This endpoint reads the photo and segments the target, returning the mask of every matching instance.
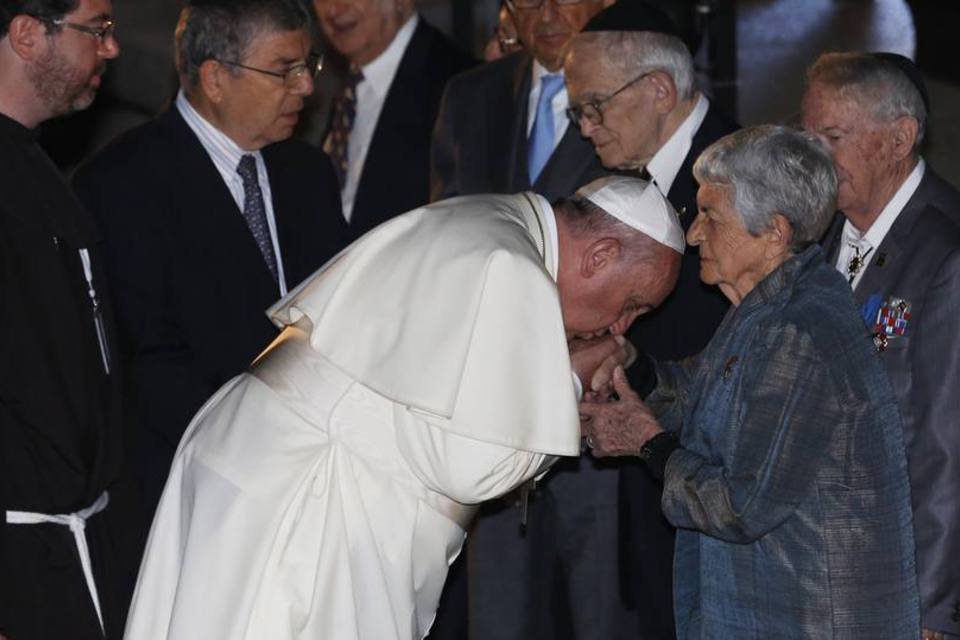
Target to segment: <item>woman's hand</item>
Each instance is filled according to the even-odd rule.
[[[663,431],[653,414],[632,389],[627,380],[623,368],[618,366],[613,373],[613,388],[619,399],[607,401],[598,401],[595,397],[586,399],[580,404],[581,431],[594,456],[600,457],[613,456],[638,456],[643,445],[651,438]]]

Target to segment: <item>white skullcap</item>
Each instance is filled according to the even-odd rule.
[[[684,233],[675,210],[653,183],[637,178],[618,176],[610,176],[595,180],[580,188],[576,194],[586,199],[612,216],[648,236],[655,241],[683,254],[685,247]]]

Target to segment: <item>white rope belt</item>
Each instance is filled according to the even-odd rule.
[[[83,572],[100,624],[102,632],[104,630],[100,604],[92,569],[92,565],[85,533],[86,520],[95,514],[104,510],[109,502],[109,493],[105,490],[91,506],[72,514],[61,514],[53,515],[16,511],[6,511],[6,520],[7,524],[31,524],[52,523],[69,527],[73,534],[79,555]]]

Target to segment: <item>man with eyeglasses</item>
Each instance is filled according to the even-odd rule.
[[[143,538],[161,493],[173,454],[191,417],[220,384],[243,370],[277,333],[263,311],[345,245],[347,233],[340,210],[339,189],[328,157],[305,143],[289,140],[306,96],[312,92],[318,60],[310,51],[307,10],[296,0],[193,0],[182,11],[174,39],[181,89],[171,110],[120,137],[79,170],[75,180],[78,193],[99,221],[115,301],[124,371],[125,410],[133,463],[141,492]]]
[[[0,637],[8,640],[77,638],[83,640],[121,637],[124,605],[112,543],[119,531],[111,530],[114,494],[122,464],[116,342],[100,247],[94,223],[37,142],[36,127],[51,119],[87,108],[93,101],[109,60],[120,54],[114,35],[110,0],[7,0],[0,5],[0,337],[0,533]]]
[[[737,128],[695,88],[693,61],[687,48],[670,27],[642,2],[620,2],[594,17],[567,49],[564,66],[570,99],[569,116],[607,168],[639,172],[657,185],[678,212],[685,231],[697,214],[696,198],[697,186],[691,170],[695,159],[709,144]],[[672,585],[673,530],[663,517],[660,507],[661,487],[640,463],[624,463],[620,478],[622,577],[629,606],[636,607],[640,639],[673,638]],[[719,291],[700,282],[697,248],[686,248],[676,291],[659,309],[637,320],[627,338],[641,350],[660,359],[673,360],[696,354],[706,345],[729,306]],[[634,387],[644,390],[645,357],[627,372]]]

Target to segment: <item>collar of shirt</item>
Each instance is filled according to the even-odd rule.
[[[532,66],[532,73],[531,88],[528,105],[527,138],[531,135],[536,116],[539,99],[542,88],[542,76],[547,75],[558,75],[565,77],[562,68],[554,73],[549,71],[534,58]],[[551,108],[554,118],[554,133],[553,148],[555,149],[566,132],[569,122],[566,112],[568,105],[568,94],[565,86],[551,99]]]
[[[855,253],[854,244],[862,249],[867,245],[876,251],[902,211],[919,186],[925,171],[925,161],[921,157],[916,166],[894,195],[883,209],[878,217],[865,233],[861,233],[849,220],[845,221],[842,233],[842,238],[835,266],[843,275],[847,275],[849,262]],[[854,290],[873,261],[868,259],[860,269],[851,284]]]
[[[697,100],[691,112],[668,140],[655,154],[646,167],[652,178],[663,194],[669,193],[673,183],[690,150],[694,136],[703,122],[709,108],[709,102],[702,94],[698,94]]]
[[[348,141],[348,152],[349,164],[341,195],[344,216],[349,223],[352,216],[352,210],[367,151],[372,140],[381,111],[404,54],[415,32],[419,19],[415,12],[399,30],[387,48],[375,59],[361,68],[363,79],[357,86],[356,91],[357,99],[355,117]]]
[[[240,148],[234,141],[208,121],[188,102],[182,89],[178,92],[175,104],[177,109],[208,155],[222,178],[241,214],[244,206],[244,197],[243,178],[236,172],[242,155],[250,154],[254,156],[257,169],[258,181],[264,202],[267,221],[277,262],[280,294],[285,295],[287,291],[279,243],[268,175],[262,155],[259,150],[247,151]]]

